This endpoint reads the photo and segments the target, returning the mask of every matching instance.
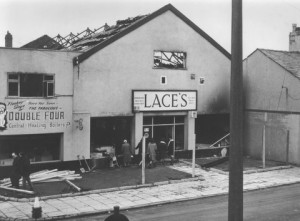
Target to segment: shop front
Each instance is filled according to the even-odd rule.
[[[185,90],[164,90],[166,91],[156,90],[150,91],[134,90],[132,94],[135,131],[134,135],[135,143],[139,142],[143,135],[146,133],[158,143],[161,139],[167,141],[171,139],[174,140],[173,145],[174,150],[176,151],[192,149],[195,144],[195,119],[197,116],[197,91],[191,90],[183,91]]]
[[[72,134],[72,119],[71,100],[66,98],[59,99],[6,99],[5,102],[1,102],[1,104],[4,108],[2,112],[3,122],[0,132],[0,161],[1,165],[11,165],[11,155],[13,152],[18,153],[22,152],[27,154],[32,163],[40,163],[58,161],[63,161],[66,157],[64,153],[66,148],[72,145],[70,142]]]
[[[184,148],[184,114],[183,116],[179,115],[175,116],[173,115],[169,115],[171,116],[144,116],[143,119],[143,131],[148,133],[150,138],[151,137],[158,143],[162,140],[167,141],[170,139],[174,139],[174,146],[175,150],[183,150]]]

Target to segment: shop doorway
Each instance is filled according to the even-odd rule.
[[[144,117],[144,125],[143,127],[145,132],[146,127],[150,137],[152,137],[155,141],[158,144],[161,139],[165,139],[166,142],[168,142],[168,139],[171,138],[174,140],[174,147],[175,151],[178,150],[183,150],[184,148],[184,116],[156,116],[154,117]]]

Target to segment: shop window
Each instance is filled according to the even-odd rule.
[[[60,160],[61,144],[62,134],[39,134],[37,135],[20,135],[0,136],[0,163],[6,165],[10,164],[12,160],[11,155],[13,152],[18,153],[23,152],[29,157],[31,162],[40,162]]]
[[[158,68],[175,69],[185,69],[186,67],[186,53],[184,52],[179,52],[161,51],[154,51],[154,68]]]
[[[8,96],[19,97],[53,97],[54,95],[54,75],[40,74],[18,73],[9,73],[8,76]]]

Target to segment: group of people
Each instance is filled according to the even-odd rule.
[[[163,160],[167,158],[170,158],[171,162],[171,164],[173,164],[174,156],[174,142],[172,138],[167,139],[169,140],[161,139],[158,144],[151,138],[147,138],[146,143],[146,161],[149,168],[153,167],[155,166],[157,161]],[[133,157],[133,152],[131,147],[127,140],[124,140],[121,148],[122,150],[124,166],[126,167],[126,166],[130,165],[132,157]],[[142,140],[141,140],[135,149],[138,149],[138,153],[139,159],[141,162],[142,156]]]
[[[13,161],[12,172],[10,176],[11,183],[13,188],[15,188],[19,189],[19,183],[22,176],[22,182],[24,190],[26,187],[26,183],[28,183],[29,187],[30,190],[33,191],[33,188],[30,177],[30,161],[27,157],[23,152],[18,153],[20,154],[12,153]]]
[[[146,161],[148,165],[148,168],[151,168],[156,166],[156,162],[159,161],[165,160],[166,158],[170,158],[171,162],[171,164],[173,164],[174,156],[174,146],[173,148],[174,142],[172,138],[167,139],[169,140],[167,141],[162,138],[157,144],[153,138],[149,138],[148,141],[147,143],[146,141]],[[139,151],[139,155],[141,155],[143,151]]]

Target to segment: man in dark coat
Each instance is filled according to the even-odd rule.
[[[129,220],[125,215],[121,214],[120,214],[119,210],[119,206],[114,206],[114,214],[111,215],[104,220],[107,221],[129,221]]]
[[[174,160],[174,140],[170,137],[169,136],[169,140],[167,144],[168,152],[168,154],[171,160],[171,164],[173,164]]]
[[[10,176],[11,183],[13,188],[17,188],[18,190],[19,186],[19,181],[21,177],[20,172],[21,165],[20,167],[19,163],[20,165],[20,158],[16,153],[12,153],[13,160],[12,171],[11,175]]]
[[[27,157],[23,152],[21,152],[19,153],[20,159],[20,164],[21,170],[20,168],[21,175],[23,179],[23,187],[25,190],[26,186],[26,182],[27,182],[31,191],[33,191],[33,188],[30,177],[30,161]]]
[[[162,161],[164,161],[167,156],[167,145],[164,139],[162,138],[159,143],[158,146],[158,159]]]

